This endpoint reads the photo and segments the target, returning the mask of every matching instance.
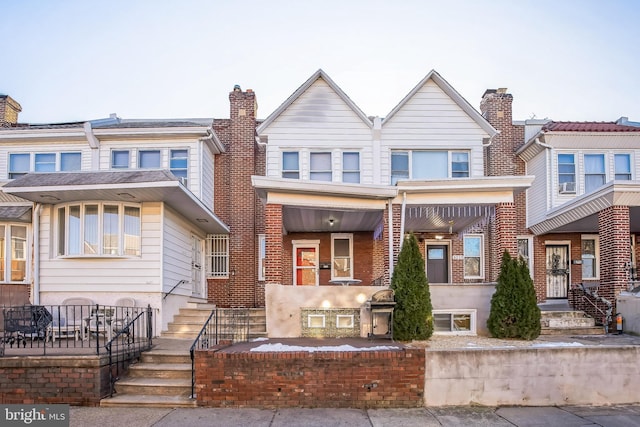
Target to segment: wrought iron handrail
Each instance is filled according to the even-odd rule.
[[[182,279],[173,286],[172,289],[163,296],[163,300],[165,300],[169,294],[170,295],[178,286],[187,282],[187,280],[183,279]]]
[[[205,322],[190,348],[191,368],[191,399],[195,398],[195,356],[194,358],[196,348],[201,348],[201,338],[206,337],[207,335],[208,327],[213,317],[218,311],[214,308]],[[209,348],[207,343],[207,348]],[[216,324],[217,327],[217,321]]]
[[[220,344],[222,340],[231,343],[243,342],[248,340],[249,330],[249,309],[229,308],[226,309],[214,308],[190,348],[190,352],[192,371],[191,398],[195,398],[195,349],[204,350],[216,345]]]
[[[152,346],[153,327],[152,326],[152,310],[150,304],[146,309],[141,311],[134,317],[122,324],[120,328],[105,346],[108,355],[109,367],[110,396],[113,396],[115,383],[119,378],[120,368],[120,364],[134,359],[138,357],[142,351],[149,350]],[[139,336],[138,329],[139,323],[143,323],[142,327],[144,335]],[[113,350],[115,346],[117,359],[114,361],[114,357]],[[146,316],[146,322],[141,322],[142,316]],[[116,372],[114,373],[114,363]]]
[[[595,310],[598,313],[602,316],[603,321],[603,325],[605,329],[605,333],[608,333],[610,324],[612,320],[613,304],[608,300],[597,293],[597,285],[594,289],[581,283],[582,295],[582,301],[588,302]],[[601,309],[597,304],[598,300],[599,301],[606,305],[607,309],[605,310]],[[595,302],[588,298],[589,297],[593,298],[597,302]]]

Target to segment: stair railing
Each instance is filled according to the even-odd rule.
[[[608,333],[610,324],[612,320],[613,304],[607,299],[598,294],[598,285],[589,286],[582,283],[580,287],[583,293],[581,295],[583,303],[588,303],[594,310],[597,313],[601,316],[602,322],[605,329],[605,333]],[[598,302],[603,303],[607,308],[604,310],[598,306]]]
[[[163,300],[165,300],[167,297],[169,295],[179,286],[183,284],[188,282],[187,280],[183,279],[182,279],[173,286],[172,289],[163,296]]]
[[[226,309],[214,308],[211,312],[190,348],[191,365],[192,369],[191,376],[191,398],[195,400],[195,350],[205,350],[217,345],[224,343],[230,344],[248,341],[249,335],[249,309],[243,308],[230,308]]]
[[[127,313],[121,324],[117,325],[114,335],[104,346],[108,354],[109,368],[110,397],[113,397],[116,382],[119,378],[121,366],[125,368],[124,363],[132,360],[138,358],[143,351],[151,350],[152,344],[153,329],[152,324],[152,310],[150,304],[146,309],[142,309],[136,315],[136,308],[131,308],[132,314]]]

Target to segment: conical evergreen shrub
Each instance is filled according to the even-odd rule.
[[[525,261],[511,258],[510,254],[505,249],[502,258],[501,268],[497,283],[495,292],[491,300],[491,310],[487,322],[487,326],[492,336],[498,338],[519,338],[530,340],[537,338],[540,334],[541,327],[540,322],[540,311],[537,303],[534,286]]]
[[[394,270],[391,282],[391,287],[394,291],[396,304],[394,312],[394,337],[400,341],[425,340],[432,336],[433,330],[432,307],[428,282],[425,271],[425,262],[420,252],[416,237],[411,233],[405,240],[398,257],[398,262]]]

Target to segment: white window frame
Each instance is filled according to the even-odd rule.
[[[343,280],[354,279],[354,275],[353,242],[353,233],[331,233],[331,280]],[[334,244],[335,240],[348,240],[349,244],[349,257],[348,257],[350,276],[335,276],[335,263],[338,258],[335,254],[335,248]],[[340,259],[344,259],[344,257],[339,257]]]
[[[613,171],[612,175],[614,180],[618,180],[625,181],[633,180],[634,173],[633,162],[633,157],[631,153],[619,152],[614,152],[612,160],[613,162]],[[626,156],[629,162],[629,173],[618,173],[618,170],[616,168],[616,156]],[[628,175],[628,178],[622,179],[618,179],[616,175]]]
[[[336,328],[339,329],[353,329],[355,325],[354,316],[355,315],[351,315],[339,314],[337,315],[336,316]],[[347,321],[346,324],[342,324],[343,319]]]
[[[399,180],[407,179],[411,180],[415,179],[413,169],[413,156],[414,152],[420,152],[447,153],[447,177],[435,178],[436,179],[444,179],[453,177],[453,170],[452,166],[454,153],[467,155],[467,175],[465,178],[471,177],[471,155],[470,151],[466,150],[433,149],[432,150],[410,149],[408,150],[392,150],[390,154],[390,160],[393,159],[394,154],[402,154],[407,156],[408,177],[400,176],[396,176],[394,179],[393,168],[391,171],[390,181],[393,186]],[[398,171],[405,171],[403,170],[395,170]],[[390,165],[392,165],[392,160]]]
[[[463,237],[463,273],[465,279],[484,279],[485,261],[484,238],[484,234],[465,234]],[[480,257],[479,267],[480,271],[478,276],[468,276],[466,270],[466,258],[477,258],[474,256],[467,256],[465,250],[466,246],[465,244],[467,239],[475,239],[480,238],[480,243],[479,248],[480,252],[479,259]]]
[[[361,183],[361,157],[360,152],[356,151],[343,151],[341,156],[342,164],[342,183]],[[345,169],[345,155],[353,155],[357,156],[357,161],[358,165],[357,169]],[[357,181],[345,181],[345,176],[357,176]]]
[[[313,181],[324,182],[333,182],[333,156],[332,152],[324,151],[313,151],[309,153],[309,180]],[[313,169],[313,158],[317,155],[329,156],[329,169]],[[329,174],[329,179],[314,179],[314,174],[320,174],[322,175]]]
[[[258,237],[258,280],[262,281],[266,280],[266,234],[259,234]]]
[[[163,168],[163,150],[155,148],[148,148],[143,149],[139,149],[137,153],[137,165],[138,169],[147,170],[155,170]],[[147,166],[143,167],[141,163],[142,161],[142,153],[158,153],[159,158],[158,159],[158,166]]]
[[[113,257],[126,257],[137,258],[141,257],[142,221],[142,210],[140,204],[113,202],[83,202],[81,203],[71,203],[55,205],[54,210],[56,218],[55,222],[56,236],[56,257],[61,258],[94,257],[108,258]],[[105,244],[103,223],[105,206],[118,207],[118,246],[115,254],[105,253]],[[87,206],[97,206],[96,230],[98,239],[96,243],[99,250],[95,253],[87,253],[85,241],[85,219]],[[137,240],[137,245],[133,249],[133,254],[126,253],[128,247],[125,223],[125,208],[132,208],[138,210],[139,225],[134,236]],[[78,242],[79,252],[71,254],[70,249],[69,233],[71,232],[69,214],[71,208],[79,208],[79,216]],[[63,210],[65,217],[60,217]]]
[[[206,240],[206,273],[208,278],[222,279],[229,278],[229,234],[208,234]]]
[[[173,148],[169,149],[169,156],[168,163],[169,169],[176,177],[180,179],[182,183],[186,186],[188,181],[189,173],[189,158],[190,154],[189,149],[185,147],[186,148]],[[185,160],[186,164],[184,167],[174,167],[172,163],[174,160],[179,161]],[[182,152],[183,150],[187,154],[183,157],[174,157],[174,153],[179,151]]]
[[[112,149],[110,153],[110,168],[113,169],[117,170],[130,169],[131,167],[131,151],[126,149]],[[117,153],[127,153],[127,162],[126,166],[116,166],[114,160],[114,155]]]
[[[281,164],[281,174],[282,178],[291,179],[301,179],[300,161],[301,163],[301,153],[298,151],[283,151],[280,156]],[[287,154],[297,154],[297,169],[285,169],[284,164],[285,164],[284,159]],[[287,175],[297,175],[295,176],[289,176]]]
[[[594,240],[594,253],[596,254],[592,258],[595,265],[595,277],[584,277],[584,270],[582,270],[582,280],[600,280],[600,264],[599,241],[599,236],[592,234],[581,234],[581,245],[580,249],[581,255],[581,259],[584,266],[585,253],[584,255],[583,250],[583,241],[588,240]]]
[[[30,271],[29,267],[30,263],[30,251],[29,249],[31,245],[30,238],[30,226],[24,223],[2,222],[0,225],[4,227],[4,234],[2,237],[4,240],[2,248],[0,250],[0,255],[3,255],[2,263],[4,263],[4,276],[0,276],[0,283],[28,283],[30,280]],[[13,233],[13,227],[20,227],[25,229],[25,238],[23,242],[22,257],[16,257],[16,251],[13,245],[14,241],[12,231]],[[24,278],[21,280],[12,280],[12,261],[24,261]]]
[[[528,255],[526,261],[529,270],[530,275],[533,279],[534,275],[533,267],[534,269],[534,257],[532,256],[533,252],[533,236],[517,236],[517,242],[527,240],[527,247]],[[520,255],[519,250],[519,243],[518,246],[518,255]]]
[[[307,318],[307,324],[308,328],[311,328],[322,329],[326,327],[326,316],[323,314],[309,314]],[[315,323],[314,321],[319,321],[317,320],[321,320],[320,324]]]
[[[576,194],[577,184],[577,166],[576,161],[577,153],[573,152],[558,152],[556,155],[556,167],[558,187],[558,193],[563,194]],[[573,163],[561,163],[564,165],[573,165],[573,173],[571,174],[564,172],[560,172],[560,155],[571,155],[573,158]],[[569,181],[561,182],[560,176],[566,176],[573,175],[573,181]],[[573,190],[566,191],[566,186],[562,185],[568,183],[573,183]]]
[[[448,331],[436,331],[434,323],[434,335],[458,335],[477,336],[477,309],[439,309],[437,310],[431,310],[434,317],[434,319],[436,314],[447,314],[451,315],[450,321],[451,323],[451,329]],[[470,315],[470,330],[466,330],[458,331],[454,330],[453,324],[455,315]]]
[[[607,183],[607,154],[600,152],[588,152],[583,154],[583,167],[584,193],[591,192],[601,187]],[[591,173],[587,174],[587,157],[599,157],[602,161],[602,172],[595,173]],[[595,187],[588,189],[587,186],[587,176],[602,177],[602,183]]]

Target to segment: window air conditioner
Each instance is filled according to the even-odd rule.
[[[560,186],[559,193],[562,194],[574,194],[576,193],[576,189],[575,182],[564,182],[566,183],[561,183]]]

